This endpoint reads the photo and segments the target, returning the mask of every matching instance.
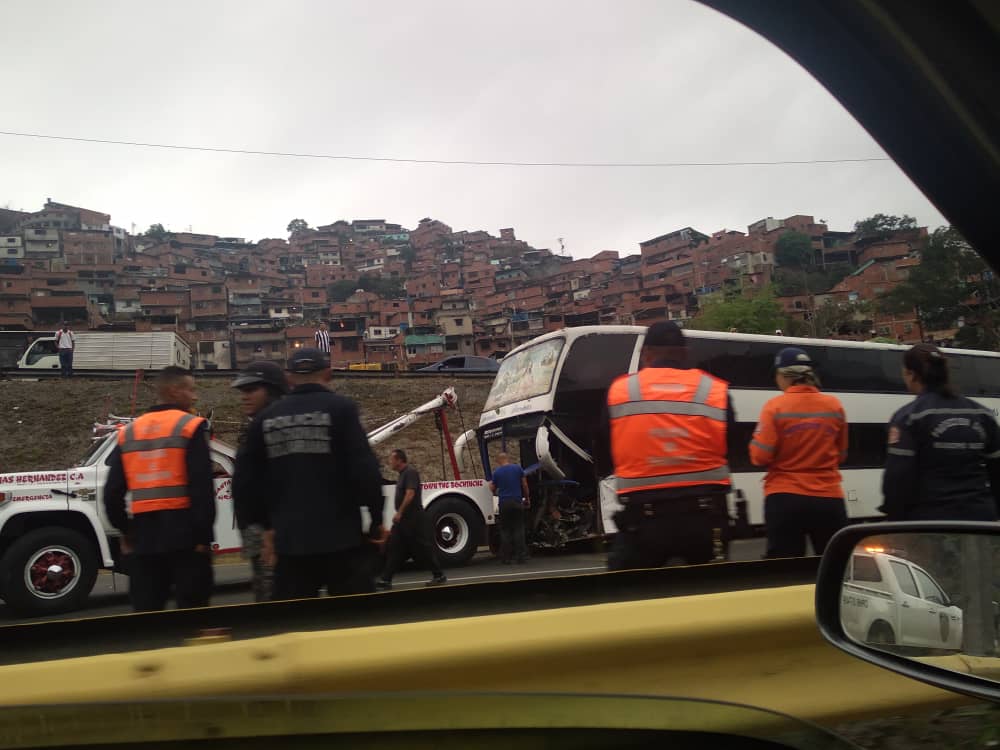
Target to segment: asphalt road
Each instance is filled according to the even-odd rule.
[[[537,553],[525,565],[504,565],[487,553],[480,553],[465,567],[446,571],[451,582],[470,583],[595,573],[606,569],[606,553],[567,554],[553,553]],[[128,602],[128,580],[126,576],[102,572],[91,595],[87,609],[69,614],[35,618],[13,618],[4,604],[0,604],[0,624],[11,624],[129,613],[131,609]],[[217,564],[215,568],[216,592],[211,600],[213,604],[240,604],[254,601],[249,587],[250,571],[248,564],[238,562]],[[746,561],[760,559],[764,552],[764,539],[735,541],[731,546],[731,560]],[[422,587],[430,575],[424,571],[405,569],[394,580],[394,590]]]

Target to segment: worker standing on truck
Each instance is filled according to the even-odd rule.
[[[727,433],[735,420],[726,382],[700,370],[688,367],[686,343],[681,329],[671,320],[650,325],[641,351],[639,372],[619,377],[609,388],[607,400],[610,432],[610,451],[617,483],[618,501],[625,507],[613,517],[618,529],[608,559],[609,570],[660,567],[677,555],[690,564],[706,563],[724,556],[729,533],[726,496],[730,489],[730,475],[727,460]]]
[[[839,466],[848,456],[848,427],[843,406],[837,398],[820,392],[820,379],[808,354],[798,347],[786,347],[777,354],[774,365],[776,383],[783,393],[765,404],[749,446],[751,463],[769,469],[764,481],[767,540],[767,558],[802,557],[806,551],[806,536],[810,539],[815,555],[821,555],[831,537],[848,522]]]
[[[879,508],[892,520],[954,520],[997,521],[1000,504],[1000,433],[994,413],[976,401],[960,396],[951,384],[947,357],[934,344],[917,344],[904,353],[902,377],[908,389],[918,397],[894,414],[889,424],[887,456],[882,486],[884,504]]]
[[[509,564],[513,562],[520,564],[526,563],[528,555],[525,532],[525,514],[530,505],[530,498],[527,480],[522,467],[517,463],[512,461],[507,453],[501,452],[497,457],[498,467],[494,470],[490,486],[491,490],[498,498],[499,523],[501,538],[500,557],[502,563]]]
[[[395,495],[395,512],[386,552],[386,563],[382,573],[376,583],[376,588],[383,591],[392,589],[392,578],[402,565],[411,558],[421,567],[431,570],[432,579],[425,584],[429,586],[444,584],[447,580],[437,560],[431,530],[423,506],[420,477],[416,468],[409,463],[405,452],[401,449],[394,449],[390,455],[390,466],[399,474]]]
[[[62,377],[71,377],[73,368],[73,356],[75,348],[75,336],[69,328],[68,324],[64,322],[55,337]]]
[[[255,416],[288,392],[287,383],[282,368],[273,362],[260,361],[249,364],[230,385],[240,392],[241,409],[248,421],[238,440],[238,454],[243,450],[250,424]],[[243,545],[242,554],[251,563],[252,587],[256,602],[270,601],[273,582],[273,567],[264,561],[262,550],[264,528],[259,524],[246,522],[246,510],[234,502],[235,521],[240,531]]]
[[[265,530],[263,537],[263,561],[275,564],[273,600],[317,597],[324,586],[330,595],[371,592],[375,587],[362,525],[361,507],[367,507],[372,520],[369,535],[381,538],[383,507],[380,468],[362,427],[355,403],[328,390],[331,374],[329,357],[313,347],[296,350],[288,360],[285,373],[293,391],[261,412],[250,426],[243,451],[239,454],[233,481],[233,496],[247,524],[260,524]]]
[[[135,611],[164,610],[172,588],[179,608],[208,606],[213,582],[211,548],[216,511],[207,421],[189,413],[197,400],[196,383],[189,370],[169,365],[156,377],[158,404],[119,431],[117,446],[109,458],[109,471],[104,490],[104,502],[109,522],[122,533],[122,552],[129,554],[130,596]],[[131,516],[126,512],[125,492],[132,492]]]

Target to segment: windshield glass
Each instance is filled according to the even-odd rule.
[[[78,467],[84,467],[93,465],[110,437],[101,439],[93,440],[83,457],[75,464]]]
[[[486,411],[547,393],[551,389],[555,371],[565,340],[560,337],[527,348],[503,359],[484,407]]]

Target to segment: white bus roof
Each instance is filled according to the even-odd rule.
[[[688,329],[682,329],[686,337],[738,341],[751,341],[771,343],[777,346],[822,347],[835,347],[897,351],[906,351],[912,346],[865,341],[861,342],[843,340],[724,332]],[[596,325],[565,328],[541,335],[517,347],[507,354],[505,358],[510,357],[527,348],[542,342],[556,338],[564,338],[568,341],[587,335],[600,334],[645,334],[648,326],[608,325]],[[1000,353],[981,350],[943,348],[941,351],[947,354],[961,354],[1000,358]]]

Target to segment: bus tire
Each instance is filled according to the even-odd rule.
[[[439,563],[444,567],[460,567],[465,565],[472,559],[485,535],[485,523],[477,510],[467,500],[452,495],[437,499],[429,506],[428,511],[433,540]]]
[[[867,644],[888,646],[895,645],[896,641],[894,632],[891,626],[883,620],[876,620],[870,627],[866,639]]]
[[[36,529],[25,534],[10,545],[0,562],[0,587],[11,610],[20,615],[43,615],[67,612],[83,608],[96,582],[99,564],[98,552],[91,540],[74,529],[52,526]]]

